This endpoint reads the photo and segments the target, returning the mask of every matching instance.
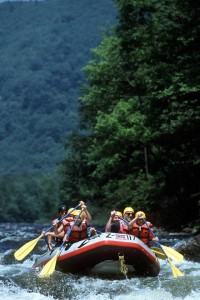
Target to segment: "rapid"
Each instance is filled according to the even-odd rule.
[[[39,278],[37,272],[32,270],[35,259],[46,251],[47,247],[43,238],[39,240],[36,246],[28,256],[23,261],[16,261],[13,255],[15,251],[27,242],[38,237],[43,229],[49,227],[29,224],[10,224],[0,224],[0,299],[13,300],[23,299],[28,300],[44,300],[48,299],[65,300],[71,299],[76,300],[86,299],[87,300],[110,300],[127,300],[131,299],[140,300],[172,300],[195,300],[200,299],[200,263],[185,260],[179,264],[174,264],[184,273],[183,277],[174,278],[172,274],[170,264],[160,259],[161,269],[159,276],[155,277],[125,278],[119,279],[93,276],[65,274],[56,271],[48,278]],[[171,247],[182,240],[177,235],[170,235],[159,241],[164,245],[169,245]]]

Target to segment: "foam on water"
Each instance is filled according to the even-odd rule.
[[[156,277],[138,278],[129,278],[120,280],[116,279],[109,279],[92,276],[82,276],[69,274],[65,274],[55,271],[53,275],[49,278],[42,279],[37,276],[37,271],[32,273],[32,267],[36,258],[46,250],[46,244],[41,242],[37,246],[23,261],[16,261],[13,255],[15,250],[21,247],[21,241],[26,242],[37,236],[32,236],[32,229],[24,225],[23,229],[24,235],[22,234],[15,239],[15,236],[10,236],[12,243],[14,238],[14,243],[10,244],[7,233],[11,231],[9,225],[2,231],[0,243],[0,299],[13,300],[69,300],[67,299],[80,300],[84,299],[91,300],[159,300],[200,300],[200,263],[185,260],[179,264],[173,263],[178,269],[186,275],[182,277],[174,278],[172,274],[172,270],[169,263],[165,260],[160,260],[161,268],[160,275]],[[28,230],[27,234],[24,233]]]
[[[42,295],[38,292],[38,293],[33,292],[29,292],[20,288],[15,285],[10,284],[8,285],[3,284],[0,280],[0,299],[13,300],[20,300],[24,299],[29,300],[52,300],[50,299],[54,300],[56,299],[49,295],[46,296]]]
[[[163,289],[149,290],[136,290],[126,294],[122,292],[119,296],[109,292],[101,292],[97,290],[95,291],[91,290],[84,294],[84,298],[86,296],[88,300],[122,300],[120,299],[127,300],[153,300],[157,299],[162,300],[200,300],[200,291],[194,293],[193,292],[185,297],[174,297],[171,293],[166,291]],[[5,285],[0,282],[0,299],[13,300],[19,300],[23,299],[30,300],[58,300],[50,295],[43,295],[39,292],[30,292],[24,289],[22,289],[16,286],[11,284]],[[73,300],[83,300],[83,294],[81,293],[78,295],[74,295]],[[64,296],[58,299],[69,299]]]
[[[111,294],[106,293],[100,294],[96,294],[92,292],[88,295],[87,300],[113,300],[139,300],[153,300],[157,299],[162,300],[199,300],[200,294],[200,293],[196,294],[196,296],[193,292],[191,295],[184,297],[186,298],[178,297],[173,297],[172,294],[163,290],[156,290],[150,291],[152,290],[148,291],[141,291],[133,292],[127,295],[121,294],[123,295],[113,296],[109,295]],[[78,300],[82,300],[82,297],[80,296],[74,299]]]
[[[189,280],[184,277],[174,278],[170,275],[168,279],[160,277],[152,278],[136,278],[121,280],[104,280],[97,278],[91,278],[83,277],[75,281],[71,282],[71,284],[75,297],[72,297],[76,300],[81,300],[84,298],[88,300],[122,300],[120,299],[127,300],[153,300],[157,299],[162,300],[195,300],[200,299],[200,291],[197,287],[198,282],[200,279],[199,275],[197,276],[195,284],[191,289],[191,292],[188,286],[192,286],[191,282],[195,279],[189,277]]]

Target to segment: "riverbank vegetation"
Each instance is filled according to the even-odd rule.
[[[119,24],[113,32],[112,36],[105,36],[100,46],[94,49],[93,56],[85,68],[87,79],[83,95],[80,100],[81,104],[80,113],[80,130],[77,134],[72,136],[68,143],[72,151],[67,156],[63,164],[63,188],[66,194],[74,196],[78,194],[104,206],[121,209],[126,206],[132,206],[137,210],[145,210],[154,222],[170,227],[180,228],[190,221],[199,219],[200,173],[200,137],[199,133],[200,117],[200,104],[199,99],[200,93],[199,60],[200,56],[198,48],[199,40],[199,11],[200,5],[193,1],[133,1],[117,0]]]

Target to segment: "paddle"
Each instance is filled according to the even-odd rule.
[[[61,252],[64,246],[65,242],[64,240],[63,242],[59,248],[55,256],[50,260],[48,262],[43,268],[40,272],[38,276],[41,277],[47,277],[51,275],[54,271],[56,266],[57,259]],[[67,238],[69,237],[73,229],[83,210],[84,209],[81,209],[78,215],[74,221],[74,223],[70,230],[69,231],[65,236]]]
[[[162,245],[162,247],[167,254],[168,257],[174,261],[178,263],[180,263],[184,259],[183,255],[179,253],[175,250],[169,247]],[[166,259],[166,258],[161,248],[153,246],[152,245],[151,250],[161,259]]]
[[[160,241],[156,241],[156,242],[163,252],[166,257],[166,258],[170,265],[172,270],[172,273],[174,277],[182,276],[184,275],[177,267],[173,265],[171,260],[167,254],[166,253],[164,249],[165,248],[165,249],[170,248],[165,246],[164,245],[164,248],[162,245],[158,242]],[[146,225],[153,236],[155,239],[155,236],[153,232],[149,226],[146,220],[143,217],[143,220]]]
[[[169,247],[161,245],[160,244],[159,242],[155,241],[158,244],[159,248],[157,247],[151,247],[151,249],[158,257],[159,258],[165,260],[168,257],[176,262],[180,263],[183,259],[184,257],[180,253],[173,249]],[[124,219],[124,218],[117,215],[117,216],[127,224],[130,223]],[[148,225],[147,223],[148,228],[154,237],[155,237],[152,231]],[[163,247],[165,254],[162,250]],[[167,257],[166,258],[165,252],[167,255]]]
[[[166,260],[166,256],[165,255],[161,249],[162,248],[155,247],[151,247],[151,249],[156,255],[159,259]]]
[[[45,233],[49,232],[53,227],[53,225],[50,227],[43,233],[37,238],[33,240],[28,242],[20,248],[14,253],[14,256],[16,260],[21,260],[27,256],[33,249],[36,245],[38,241],[39,241],[41,237],[45,235]],[[78,208],[80,204],[78,204],[78,205],[60,219],[56,224],[58,224],[76,209]]]

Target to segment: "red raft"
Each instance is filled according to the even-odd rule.
[[[66,272],[88,274],[114,274],[119,275],[121,269],[120,258],[123,258],[123,263],[128,271],[127,275],[132,274],[142,276],[158,276],[160,269],[160,265],[157,258],[150,248],[145,245],[141,240],[132,235],[113,233],[102,233],[73,244],[67,245],[63,247],[57,260],[56,266],[56,270],[66,273]],[[57,252],[58,248],[57,248],[52,251],[49,251],[42,256],[38,257],[33,266],[33,269],[39,269],[45,265]]]

